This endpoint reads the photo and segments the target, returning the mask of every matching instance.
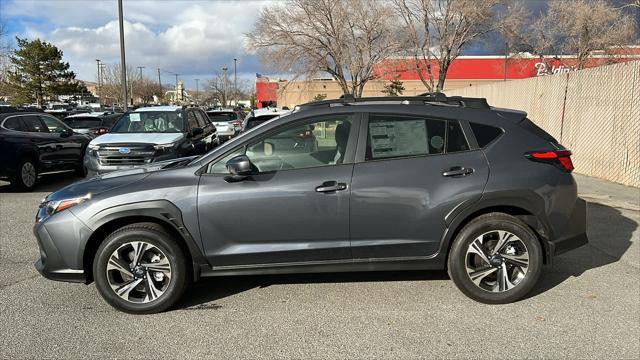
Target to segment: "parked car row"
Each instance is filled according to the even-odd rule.
[[[156,106],[139,108],[126,113],[106,112],[85,112],[73,114],[60,119],[38,109],[22,109],[3,107],[0,116],[0,179],[7,180],[20,190],[32,190],[40,175],[52,172],[76,170],[78,174],[91,176],[108,172],[181,157],[203,154],[240,133],[243,127],[244,112],[224,109],[207,111],[195,106]]]

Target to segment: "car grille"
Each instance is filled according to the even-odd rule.
[[[152,145],[101,145],[99,150],[96,151],[97,159],[101,165],[139,165],[151,162],[153,158],[155,151]],[[120,152],[120,148],[128,148],[129,152],[124,154]]]

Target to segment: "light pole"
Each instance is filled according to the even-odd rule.
[[[223,86],[223,102],[224,102],[223,106],[226,107],[227,105],[227,71],[228,69],[225,65],[222,69],[224,73]]]
[[[196,85],[196,105],[199,105],[199,79],[197,78],[195,79]]]
[[[161,79],[161,75],[160,68],[157,68],[158,79],[159,87],[159,94],[158,101],[161,102],[162,102],[163,96],[163,91]]]
[[[232,59],[234,60],[234,107],[237,107],[238,103],[236,102],[238,101],[237,98],[237,58]]]
[[[126,69],[125,48],[124,37],[123,14],[123,9],[122,0],[118,0],[118,5],[119,27],[120,38],[121,60],[121,75],[122,91],[124,103],[123,110],[126,112],[128,109],[128,97],[127,88]]]
[[[97,67],[97,79],[96,92],[99,102],[101,103],[100,93],[101,81],[101,68],[100,59],[96,59]]]
[[[146,67],[142,66],[138,66],[137,68],[139,69],[140,88],[144,87],[143,86],[143,79],[142,70]],[[140,91],[141,93],[143,92],[141,91]],[[139,97],[142,98],[142,96]]]

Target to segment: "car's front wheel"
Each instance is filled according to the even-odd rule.
[[[456,237],[449,254],[448,265],[449,275],[460,290],[475,301],[492,304],[508,303],[516,301],[527,295],[535,285],[540,277],[543,265],[543,255],[541,246],[535,234],[528,226],[515,217],[502,213],[490,213],[478,217],[466,225]]]
[[[147,314],[160,312],[169,308],[177,302],[184,291],[187,284],[187,268],[184,253],[180,247],[159,224],[151,223],[137,223],[120,228],[108,236],[99,247],[95,256],[93,270],[96,286],[103,298],[115,308],[125,312],[137,314]]]

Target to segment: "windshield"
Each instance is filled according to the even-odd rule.
[[[112,133],[179,133],[183,132],[184,126],[183,120],[181,112],[157,111],[146,111],[144,112],[138,112],[128,113],[124,115],[116,123],[111,130]]]
[[[94,117],[76,117],[72,118],[67,118],[63,121],[69,126],[74,129],[88,129],[102,125],[101,124],[101,119]]]
[[[230,121],[235,120],[238,118],[237,114],[232,112],[228,112],[226,113],[209,113],[207,114],[209,118],[212,122],[226,122]]]

